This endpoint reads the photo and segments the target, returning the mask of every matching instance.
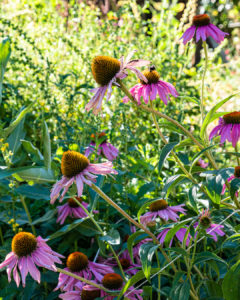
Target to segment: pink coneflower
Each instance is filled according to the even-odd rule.
[[[235,147],[237,143],[240,138],[240,112],[235,111],[235,112],[230,113],[223,116],[223,118],[219,117],[219,125],[216,126],[211,132],[209,136],[209,140],[210,140],[215,136],[221,136],[220,144],[221,142],[221,144],[225,142],[227,140],[232,143],[233,147]]]
[[[189,41],[196,35],[196,42],[200,41],[200,37],[204,42],[208,36],[211,36],[218,44],[222,42],[223,41],[225,36],[229,34],[224,32],[214,25],[210,23],[210,17],[206,14],[201,14],[199,15],[194,16],[193,21],[193,25],[185,31],[185,32],[181,38],[183,41],[184,45]]]
[[[99,156],[102,155],[108,159],[109,161],[113,161],[118,155],[119,150],[115,148],[111,143],[107,142],[107,138],[105,133],[103,132],[99,134],[97,134],[97,138],[98,140],[104,138],[102,137],[106,138],[99,144],[98,148],[97,153]],[[85,152],[85,156],[87,157],[93,152],[95,147],[96,147],[96,135],[92,133],[91,138],[92,140],[90,144],[87,148]]]
[[[66,204],[57,207],[58,211],[58,217],[56,222],[61,224],[62,225],[65,221],[68,216],[72,218],[85,218],[88,216],[81,206],[80,207],[74,198],[69,198]],[[84,202],[80,197],[76,197],[76,198],[83,206],[86,210],[88,207],[88,203]],[[93,211],[93,213],[98,213],[98,211]]]
[[[209,164],[210,163],[206,163],[203,159],[200,158],[197,163],[197,166],[200,166],[202,168],[207,168]]]
[[[234,174],[227,179],[228,182],[230,182],[234,179],[236,178],[240,178],[240,166],[236,166],[238,167],[235,167]],[[221,194],[222,195],[225,193],[226,189],[226,185],[224,182],[223,188]],[[236,196],[238,196],[238,192],[236,192]]]
[[[134,60],[130,60],[135,51],[133,51],[126,57],[125,61],[123,57],[119,60],[111,57],[105,56],[98,56],[94,58],[91,67],[93,76],[95,81],[101,86],[90,91],[95,94],[85,108],[88,111],[93,108],[93,113],[96,114],[101,110],[102,102],[106,92],[107,92],[106,100],[108,101],[110,99],[112,91],[112,86],[113,84],[117,85],[117,79],[124,79],[127,75],[127,69],[132,71],[142,80],[147,82],[147,80],[140,71],[135,68],[137,67],[141,67],[146,65],[150,63],[149,61],[145,60],[136,59]]]
[[[162,199],[161,200],[157,200],[151,204],[150,205],[149,207],[150,211],[143,215],[140,219],[142,224],[146,224],[150,222],[155,220],[158,217],[166,221],[170,220],[175,221],[180,217],[175,213],[179,212],[185,214],[185,209],[181,207],[186,205],[184,204],[169,207],[168,204],[166,200]]]
[[[62,158],[61,165],[61,169],[63,176],[61,180],[60,180],[53,186],[50,197],[51,199],[50,203],[53,204],[58,197],[62,189],[63,189],[61,196],[60,203],[67,192],[70,186],[75,182],[77,187],[78,193],[78,197],[81,197],[83,191],[83,187],[84,183],[91,186],[97,176],[92,174],[99,174],[103,175],[112,174],[117,174],[117,171],[112,168],[113,167],[112,163],[108,161],[108,162],[96,164],[91,164],[87,157],[75,151],[69,151],[64,152]]]
[[[90,285],[84,285],[84,286],[79,283],[77,283],[75,287],[75,291],[70,291],[63,294],[60,294],[59,297],[60,298],[64,300],[93,300],[100,297],[104,298],[104,300],[112,300],[116,298],[116,295],[114,296],[109,295],[109,294],[102,290]],[[109,273],[104,276],[102,282],[102,286],[114,292],[120,292],[124,285],[122,277],[118,274],[114,273]],[[126,299],[133,300],[143,300],[142,296],[143,290],[134,289],[134,287],[130,287],[125,293]]]
[[[195,229],[200,226],[200,227],[204,229],[208,235],[210,235],[213,239],[213,240],[217,242],[217,235],[222,236],[223,236],[226,234],[220,229],[225,227],[222,225],[217,224],[213,224],[211,220],[209,209],[204,210],[203,208],[201,215],[200,213],[199,222],[195,223],[194,226]],[[197,232],[196,231],[195,238],[197,234]]]
[[[126,250],[121,254],[119,256],[119,260],[122,267],[125,273],[132,276],[136,274],[139,270],[140,267],[141,269],[141,266],[142,265],[133,263],[127,250]],[[109,265],[113,267],[117,267],[118,265],[115,259],[114,258],[110,258],[106,260],[105,259],[105,264]],[[136,252],[135,254],[133,250],[133,255],[136,255],[137,257]],[[136,258],[135,256],[134,258]]]
[[[180,228],[175,234],[176,238],[182,243],[186,234],[187,230],[187,229],[183,227],[184,228]],[[171,228],[164,228],[157,237],[162,245],[164,244],[165,238],[167,234]],[[188,235],[186,241],[186,245],[188,246],[191,238],[189,234]],[[171,247],[173,242],[173,238],[172,238],[169,244],[169,247]]]
[[[169,94],[175,97],[178,97],[179,95],[173,85],[167,82],[160,80],[160,77],[154,66],[151,66],[149,70],[144,70],[143,75],[147,78],[147,82],[140,80],[140,83],[131,88],[129,91],[140,106],[141,102],[141,96],[146,104],[148,104],[149,100],[155,100],[158,94],[160,98],[164,103],[166,106],[170,98]],[[123,102],[126,103],[130,100],[129,99],[126,95],[123,99]]]
[[[93,278],[100,282],[102,281],[104,275],[113,271],[111,267],[106,265],[93,262],[89,261],[87,256],[84,253],[80,252],[73,252],[68,256],[66,265],[68,267],[63,269],[67,271],[71,272],[77,275],[85,278],[90,280]],[[64,291],[69,291],[73,290],[74,286],[80,281],[63,273],[59,274],[58,284],[55,290],[59,289],[59,288]]]
[[[11,280],[11,273],[13,269],[13,277],[18,287],[20,283],[20,277],[17,268],[18,268],[21,274],[23,287],[25,287],[26,275],[27,277],[28,271],[33,278],[33,279],[40,283],[40,273],[36,266],[43,267],[53,271],[57,271],[56,268],[55,263],[62,263],[59,257],[64,258],[65,257],[51,250],[51,248],[46,244],[46,240],[42,239],[39,235],[37,238],[33,234],[26,232],[20,232],[15,235],[12,241],[12,251],[6,256],[5,260],[0,265],[0,269],[7,266],[7,273],[9,283]]]

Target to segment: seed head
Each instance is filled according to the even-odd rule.
[[[69,150],[65,152],[64,152],[62,157],[61,166],[61,170],[63,175],[70,178],[82,172],[89,164],[90,163],[87,157],[78,152]]]
[[[36,238],[33,234],[26,232],[20,232],[15,235],[12,241],[12,251],[19,257],[21,257],[29,255],[37,248],[37,242]]]
[[[166,200],[162,199],[160,200],[158,200],[152,203],[149,208],[151,212],[154,212],[165,209],[168,207],[168,204]]]
[[[210,17],[206,14],[199,14],[201,15],[197,15],[193,17],[193,24],[198,27],[199,26],[205,26],[210,24]]]
[[[123,281],[122,277],[118,274],[114,273],[108,273],[103,277],[102,282],[103,286],[109,289],[114,290],[120,289],[122,287]]]
[[[73,272],[79,272],[84,269],[88,266],[88,258],[84,253],[80,252],[74,252],[70,254],[67,259],[67,263],[66,263],[68,268]]]

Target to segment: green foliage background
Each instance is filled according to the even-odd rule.
[[[140,14],[151,8],[147,0],[145,7],[140,7],[133,1],[122,1],[117,12],[110,12],[104,18],[98,9],[77,1],[70,1],[68,24],[64,12],[64,1],[4,1],[1,7],[0,36],[10,38],[11,53],[3,83],[2,103],[0,108],[1,128],[7,128],[11,122],[24,107],[33,104],[31,111],[5,141],[1,141],[2,147],[0,181],[1,194],[0,207],[0,230],[1,242],[0,255],[2,260],[10,250],[12,237],[20,228],[31,230],[26,214],[21,205],[20,197],[25,196],[35,226],[39,235],[50,238],[49,244],[55,250],[65,255],[77,248],[93,259],[101,243],[96,241],[90,249],[91,238],[97,231],[90,222],[76,223],[63,228],[56,224],[56,207],[49,204],[49,192],[53,183],[60,177],[60,161],[62,152],[71,149],[82,152],[89,143],[91,134],[105,130],[111,143],[119,149],[120,154],[114,165],[119,172],[117,180],[110,178],[105,181],[100,177],[98,183],[108,195],[132,215],[136,216],[138,210],[147,201],[168,195],[170,204],[183,203],[186,199],[186,192],[191,187],[187,181],[165,193],[163,189],[169,177],[180,173],[172,158],[165,161],[161,172],[158,171],[160,151],[162,146],[152,125],[152,119],[148,114],[135,110],[131,105],[122,103],[123,94],[115,86],[113,95],[108,103],[104,102],[102,113],[97,116],[86,112],[84,108],[91,98],[90,89],[96,86],[91,73],[91,59],[97,55],[107,55],[119,58],[136,49],[135,58],[149,59],[156,67],[162,79],[174,84],[181,97],[172,100],[166,108],[158,98],[155,104],[157,109],[177,120],[193,132],[199,132],[198,120],[199,110],[198,100],[202,65],[191,67],[195,46],[191,45],[185,51],[179,42],[182,32],[178,31],[179,22],[175,17],[180,8],[176,1],[163,1],[162,6],[154,10],[152,20],[144,21]],[[208,94],[207,107],[236,91],[238,87],[239,65],[239,32],[234,29],[230,38],[222,47],[227,46],[229,62],[223,66],[218,48],[211,52],[211,60],[208,75]],[[42,286],[29,279],[26,289],[17,289],[14,282],[8,286],[5,271],[0,276],[0,296],[4,299],[56,299],[58,292],[52,292],[57,280],[57,274],[47,271],[42,274]],[[113,208],[105,206],[92,190],[85,189],[85,198],[93,208],[100,210],[99,220],[108,232],[111,226],[118,230],[122,237],[130,229],[122,222],[112,226],[119,217]],[[234,22],[239,11],[239,4],[223,1],[224,13],[218,18],[219,8],[208,3],[206,6],[215,18],[214,23],[227,26],[229,16]],[[33,167],[41,167],[41,178],[34,180],[19,171],[10,171],[14,176],[4,173],[4,167],[12,168]],[[160,119],[160,125],[171,142],[180,142],[183,138],[178,129]],[[177,150],[178,156],[185,165],[189,165],[194,155],[194,147],[189,150],[184,143]],[[51,171],[45,173],[46,159],[44,148],[48,142],[48,135],[49,131],[51,146]],[[136,77],[131,73],[125,81],[129,88],[137,82]],[[190,201],[193,216],[197,213],[197,206],[193,207]],[[167,294],[170,288],[167,282],[165,288]],[[214,87],[221,82],[221,90]],[[222,161],[222,152],[217,158]],[[232,156],[226,156],[230,162]]]

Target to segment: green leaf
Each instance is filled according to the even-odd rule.
[[[25,138],[26,133],[24,129],[24,123],[25,119],[23,118],[17,126],[10,135],[7,140],[8,145],[9,143],[9,148],[13,153],[15,156],[21,145],[21,140]]]
[[[167,197],[174,187],[178,185],[178,184],[184,180],[186,181],[190,181],[185,175],[181,175],[180,174],[172,176],[171,176],[166,182],[163,188],[162,193],[167,195],[164,196]]]
[[[147,280],[150,280],[150,274],[153,255],[154,255],[155,251],[159,246],[160,245],[155,245],[151,243],[149,244],[142,244],[140,247],[139,254],[142,265],[142,269]]]
[[[178,230],[184,227],[184,225],[188,223],[190,220],[191,222],[191,218],[190,218],[188,219],[187,219],[178,223],[178,224],[169,230],[165,237],[164,241],[166,244],[170,244],[169,243]]]
[[[55,178],[53,172],[50,170],[46,170],[45,168],[41,167],[33,167],[16,173],[22,180],[31,181],[38,183],[55,182]]]
[[[223,294],[225,300],[235,300],[240,299],[240,261],[237,262],[237,263],[232,266],[225,276],[223,280],[222,286]]]
[[[33,156],[33,160],[34,162],[38,162],[43,160],[43,156],[39,150],[40,149],[38,149],[29,141],[25,140],[21,140],[21,142],[24,148],[27,152],[27,153],[32,155]]]
[[[199,212],[197,207],[198,197],[198,191],[199,189],[197,185],[195,185],[189,189],[188,193],[188,197],[189,201],[193,208],[197,213]]]
[[[50,170],[51,168],[51,144],[50,137],[48,129],[48,127],[45,121],[44,120],[43,129],[43,140],[44,158],[44,164],[47,170]]]
[[[221,263],[227,266],[228,266],[227,262],[215,254],[215,253],[207,251],[206,252],[202,252],[196,255],[194,262],[194,264],[196,264],[205,262],[209,260],[213,260],[217,262]]]
[[[3,39],[0,45],[0,105],[2,101],[2,97],[3,79],[6,68],[7,63],[10,57],[11,51],[10,44],[10,40],[8,37]]]
[[[5,128],[4,131],[4,135],[2,135],[6,138],[7,138],[9,134],[13,131],[24,118],[28,112],[30,112],[32,108],[35,103],[34,102],[29,105],[29,106],[22,110],[21,111],[17,116],[15,120],[13,121],[12,122],[9,126],[10,127]]]
[[[93,222],[88,218],[82,218],[84,219],[80,219],[76,220],[70,224],[64,226],[59,230],[54,233],[47,238],[50,240],[57,238],[66,234],[75,229],[77,229],[82,234],[86,236],[91,236],[95,234],[95,232],[100,233],[96,228]]]
[[[190,169],[190,173],[192,173],[192,169],[195,164],[196,164],[199,159],[204,153],[205,152],[212,148],[218,146],[216,145],[212,145],[210,146],[205,148],[200,151],[199,153],[195,154],[192,160],[192,164]]]
[[[4,166],[0,166],[0,180],[7,177],[11,176],[11,175],[21,171],[25,171],[30,169],[33,167],[23,167],[8,169]]]
[[[136,238],[141,236],[142,234],[143,238],[141,239],[145,239],[146,237],[142,231],[138,231],[129,236],[128,240],[127,241],[127,246],[130,257],[132,261],[134,261],[133,252],[133,248]]]
[[[208,125],[217,118],[219,117],[219,114],[215,114],[218,109],[224,104],[232,98],[240,93],[240,92],[238,92],[224,99],[215,105],[207,114],[203,122],[200,133],[200,136],[203,140],[205,132],[205,131]],[[226,111],[225,113],[222,114],[226,114]]]
[[[171,294],[171,299],[174,300],[187,300],[189,299],[190,291],[190,284],[188,280],[186,280],[186,281],[178,283],[178,285],[174,286],[174,289],[172,289]]]
[[[240,179],[238,178],[234,178],[230,183],[230,194],[232,199],[234,198],[235,194],[240,187]]]
[[[41,223],[50,221],[54,216],[56,214],[56,210],[50,210],[48,211],[41,217],[35,220],[32,224],[35,225]]]
[[[91,219],[87,218],[85,219],[83,219],[83,221],[77,228],[77,229],[81,234],[85,236],[90,237],[101,234],[101,233],[96,226],[92,221]]]
[[[129,287],[133,286],[140,281],[145,278],[145,276],[142,270],[140,270],[140,271],[130,278],[126,283],[120,292],[117,298],[117,300],[120,300],[124,293],[126,293],[129,288]],[[151,274],[156,274],[159,270],[160,269],[156,268],[151,270]]]
[[[42,200],[49,201],[49,188],[46,188],[41,185],[31,185],[25,184],[27,185],[20,185],[17,189],[16,187],[15,192],[25,196],[31,199],[38,200]]]
[[[164,146],[161,151],[158,165],[158,170],[160,174],[162,167],[165,160],[168,156],[172,150],[178,143],[179,142],[171,142],[173,143],[169,143]]]
[[[112,228],[107,234],[107,235],[104,236],[99,238],[99,239],[108,243],[112,245],[119,245],[121,241],[120,235],[118,231],[117,230]]]

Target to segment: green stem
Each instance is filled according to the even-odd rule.
[[[4,245],[4,241],[1,225],[0,227],[0,237],[2,245]]]
[[[36,231],[34,225],[32,223],[32,219],[30,213],[26,204],[25,199],[23,196],[20,196],[21,201],[23,206],[28,218],[29,222],[29,225],[30,223],[32,229],[32,233],[36,236]]]
[[[205,65],[202,77],[201,94],[200,108],[201,114],[201,124],[203,124],[204,116],[204,83],[207,69],[208,63],[208,59],[207,46],[206,41],[203,41],[203,45],[205,56]]]
[[[104,237],[104,233],[102,229],[99,225],[95,220],[91,213],[86,209],[85,208],[76,198],[75,196],[74,198],[75,202],[80,206],[92,221]],[[111,244],[108,243],[110,249],[113,254],[114,258],[115,258],[119,268],[122,274],[124,281],[127,282],[127,280],[121,264],[117,255]]]
[[[159,273],[158,276],[158,291],[159,289],[158,294],[158,300],[161,300],[161,292],[160,294],[161,286],[161,273]],[[160,263],[157,250],[156,249],[155,253],[157,261],[158,268],[160,269]]]
[[[162,113],[146,106],[147,105],[138,105],[134,98],[128,90],[121,80],[118,80],[118,84],[119,84],[121,89],[125,94],[132,102],[135,105],[139,108],[145,111],[153,113],[158,116],[167,120],[182,130],[202,151],[204,148],[204,146],[186,129],[179,123],[177,121]],[[218,169],[216,163],[209,153],[210,152],[206,151],[206,155],[214,168],[217,169]]]
[[[56,268],[59,273],[62,273],[69,276],[79,280],[88,284],[104,291],[109,294],[114,293],[114,291],[110,291],[101,285],[100,285],[93,281],[88,280],[84,278],[73,273],[67,271],[63,269],[56,267],[58,268]]]
[[[236,154],[237,162],[238,166],[240,166],[240,159]],[[237,154],[238,152],[238,144],[236,142],[235,150]]]
[[[92,182],[91,188],[96,192],[109,204],[113,207],[122,215],[131,223],[133,224],[137,227],[142,230],[152,238],[155,243],[159,245],[159,248],[161,252],[165,258],[170,264],[171,260],[166,253],[162,248],[160,245],[160,243],[154,234],[145,227],[140,223],[137,222],[132,218],[122,209],[113,201],[100,189],[94,184]],[[171,263],[172,269],[173,267],[174,272],[177,272],[177,270],[174,264],[175,263]]]

